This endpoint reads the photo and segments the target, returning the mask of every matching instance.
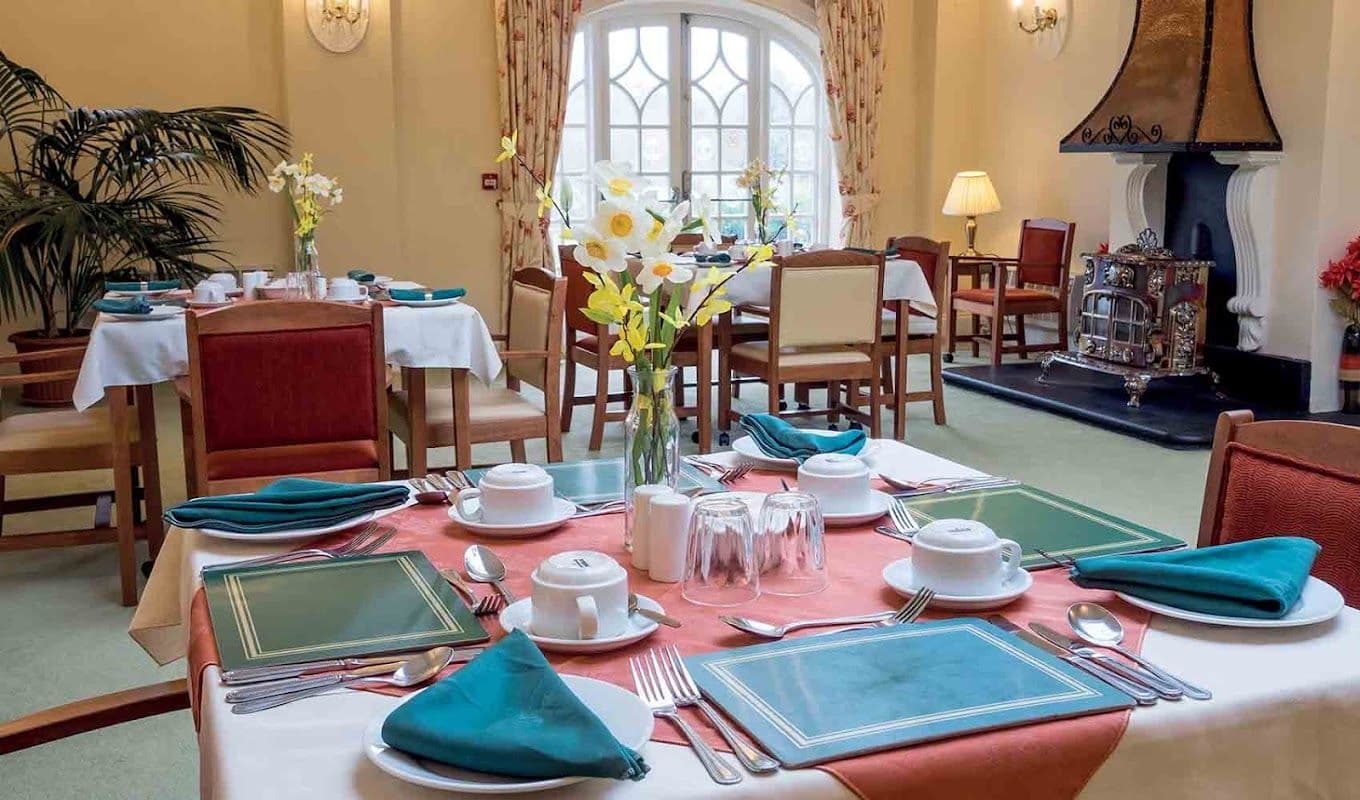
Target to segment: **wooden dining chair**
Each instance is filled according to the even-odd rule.
[[[386,398],[382,307],[376,303],[357,305],[310,301],[278,301],[240,304],[201,313],[187,313],[189,376],[179,383],[189,492],[191,496],[249,492],[283,476],[301,476],[344,482],[387,480],[391,477]]]
[[[907,300],[886,300],[882,334],[882,381],[885,393],[884,402],[892,406],[894,419],[894,438],[900,440],[905,437],[906,403],[931,400],[935,425],[946,424],[942,377],[942,359],[946,337],[945,322],[947,318],[948,299],[947,295],[950,242],[939,242],[919,236],[899,236],[888,239],[885,251],[915,262],[921,269],[935,299],[937,313],[932,317],[912,308]],[[908,356],[919,354],[928,355],[930,370],[930,389],[908,392],[907,379]]]
[[[1217,423],[1203,501],[1198,542],[1200,547],[1279,535],[1304,536],[1322,545],[1311,573],[1336,587],[1351,607],[1360,607],[1360,427],[1305,420],[1255,420],[1251,410],[1222,412]]]
[[[742,416],[731,409],[731,386],[734,376],[751,376],[767,384],[767,411],[787,418],[827,414],[835,423],[841,413],[868,422],[872,435],[878,437],[881,394],[879,359],[884,260],[881,254],[850,250],[823,250],[786,257],[771,267],[771,304],[767,310],[738,307],[719,318],[717,336],[719,359],[718,421],[723,430]],[[780,410],[783,383],[828,385],[827,408]],[[767,313],[769,335],[766,341],[738,342],[733,339],[733,313]],[[855,403],[844,404],[836,387],[843,383],[868,387],[869,412],[865,415]]]
[[[26,715],[0,724],[0,755],[6,754],[118,724],[189,708],[190,700],[185,677],[90,698]]]
[[[614,372],[623,373],[628,364],[621,356],[609,355],[615,337],[608,327],[590,319],[582,312],[594,287],[584,278],[588,268],[575,260],[572,246],[562,246],[559,251],[562,272],[567,282],[565,317],[566,326],[565,361],[561,429],[570,431],[575,406],[593,405],[593,415],[589,446],[592,451],[602,448],[605,423],[623,421],[631,395],[625,374],[622,392],[609,392],[610,375]],[[673,350],[673,363],[677,368],[676,414],[680,419],[694,418],[698,421],[697,443],[700,454],[711,451],[712,383],[712,331],[706,326],[690,329],[683,333]],[[576,374],[578,365],[595,371],[594,394],[576,396]],[[684,372],[687,368],[696,371],[694,403],[688,403],[684,389]],[[611,403],[621,403],[623,408],[610,410]]]
[[[388,391],[392,434],[406,443],[410,475],[426,474],[429,447],[454,447],[456,466],[460,469],[471,467],[471,444],[509,441],[513,461],[526,462],[525,440],[544,438],[549,462],[562,460],[560,392],[563,340],[563,318],[567,295],[567,280],[536,267],[516,270],[512,277],[506,334],[491,337],[503,346],[500,355],[504,363],[506,386],[502,388],[471,380],[467,370],[453,370],[450,391],[428,392],[423,369],[403,368],[401,388]],[[523,383],[542,391],[542,400],[526,396],[521,390]]]
[[[1069,289],[1068,275],[1076,225],[1056,218],[1027,219],[1022,222],[1018,255],[1014,258],[998,257],[976,265],[981,273],[990,275],[991,286],[956,290],[951,297],[949,330],[953,330],[960,311],[990,320],[991,329],[989,337],[975,337],[973,352],[977,355],[977,343],[982,342],[990,344],[992,365],[1000,365],[1003,353],[1014,353],[1025,359],[1028,354],[1066,348],[1068,339],[1067,300]],[[1056,342],[1030,344],[1026,342],[1025,317],[1034,314],[1057,314],[1058,337]],[[1015,333],[1005,334],[1005,319],[1015,317]],[[1008,275],[1013,266],[1016,284],[1011,287]],[[1031,288],[1035,286],[1050,287],[1053,291]],[[1016,344],[1005,345],[1008,340]]]
[[[121,602],[128,607],[137,603],[137,560],[134,540],[147,537],[152,554],[159,549],[162,509],[155,432],[154,400],[149,387],[110,392],[110,402],[127,403],[135,397],[135,413],[112,415],[109,407],[95,407],[82,412],[72,409],[13,414],[0,420],[0,523],[5,515],[92,505],[93,521],[91,528],[27,534],[0,535],[0,552],[116,542],[118,547]],[[118,513],[112,517],[107,500],[109,492],[79,492],[19,499],[4,499],[5,479],[12,476],[106,469],[114,471],[113,503]],[[0,376],[0,388],[76,378],[79,369],[55,370]],[[0,365],[40,361],[56,356],[80,356],[83,346],[0,356]],[[139,500],[145,500],[145,517],[140,513]]]

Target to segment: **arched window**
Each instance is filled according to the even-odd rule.
[[[754,6],[747,12],[735,3],[682,3],[657,1],[612,4],[583,18],[574,42],[562,149],[556,182],[571,181],[574,197],[572,217],[579,220],[593,204],[588,167],[601,158],[626,164],[649,180],[659,198],[670,202],[706,195],[724,233],[754,239],[756,229],[751,206],[735,178],[755,158],[787,172],[777,198],[783,209],[795,208],[797,240],[834,242],[840,221],[814,32]]]

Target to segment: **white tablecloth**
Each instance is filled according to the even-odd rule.
[[[932,317],[938,312],[935,298],[921,268],[917,262],[905,259],[891,259],[886,262],[884,277],[884,300],[908,300],[912,307]],[[771,270],[767,268],[743,271],[727,281],[728,297],[732,303],[765,306],[770,305],[771,279]]]
[[[100,313],[92,332],[73,395],[76,408],[82,411],[100,401],[108,386],[145,385],[171,380],[188,372],[187,341],[183,316],[149,321],[118,321]],[[387,363],[408,367],[443,368],[466,368],[487,384],[499,373],[501,362],[490,333],[478,310],[466,303],[426,308],[389,306],[384,309],[384,335]]]
[[[1348,608],[1333,622],[1307,628],[1272,631],[1207,627],[1156,617],[1144,636],[1143,655],[1213,690],[1213,701],[1164,702],[1134,711],[1125,734],[1081,797],[1144,800],[1151,798],[1352,798],[1360,781],[1360,667],[1360,611]],[[378,771],[363,757],[359,739],[367,723],[393,706],[398,699],[367,692],[342,692],[253,715],[231,715],[215,668],[209,668],[203,682],[199,744],[202,797],[226,800],[282,797],[333,800],[449,800],[453,795],[407,785]],[[855,798],[830,774],[814,769],[788,770],[723,788],[712,783],[687,748],[652,741],[644,752],[655,772],[641,783],[590,781],[552,795],[565,798]],[[187,644],[183,627],[202,566],[288,548],[209,539],[193,531],[171,529],[129,630],[161,663],[183,655]],[[884,442],[877,461],[896,474],[950,474],[946,462],[897,442]]]

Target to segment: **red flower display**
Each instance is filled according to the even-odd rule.
[[[1330,261],[1319,277],[1320,285],[1333,291],[1335,295],[1331,304],[1335,311],[1352,322],[1360,324],[1360,236],[1348,243],[1345,254],[1339,259]]]

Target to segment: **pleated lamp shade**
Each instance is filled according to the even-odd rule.
[[[942,213],[951,216],[963,216],[970,217],[992,213],[1001,210],[1001,204],[987,173],[980,171],[964,171],[956,174],[944,202]]]

